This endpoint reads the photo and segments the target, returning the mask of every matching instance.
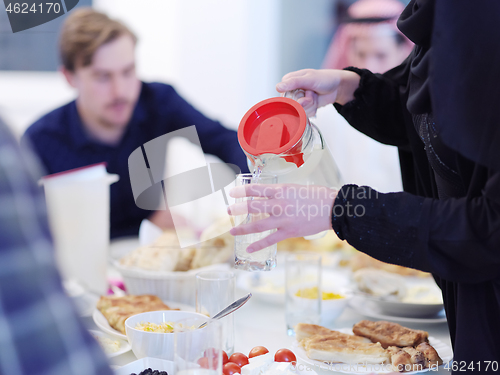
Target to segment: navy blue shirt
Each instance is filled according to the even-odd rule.
[[[128,171],[128,158],[133,151],[148,141],[175,130],[194,125],[197,130],[203,151],[217,156],[225,162],[235,164],[244,172],[248,171],[245,156],[237,140],[237,133],[224,127],[220,123],[207,118],[177,94],[173,87],[159,83],[143,83],[139,99],[130,122],[119,144],[115,146],[106,145],[89,138],[85,131],[74,101],[67,104],[47,114],[29,127],[23,137],[23,142],[29,141],[41,160],[48,174],[56,173],[101,162],[106,162],[108,172],[120,175],[118,182],[111,185],[110,229],[112,238],[137,234],[141,221],[153,212],[138,208],[135,203]]]

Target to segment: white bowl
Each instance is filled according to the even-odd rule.
[[[133,328],[139,323],[144,322],[159,324],[166,322],[177,322],[184,319],[195,318],[199,318],[204,320],[208,320],[207,316],[198,313],[185,311],[170,311],[157,311],[141,313],[130,317],[125,321],[126,334],[129,342],[135,355],[138,359],[148,357],[158,358],[168,360],[174,360],[174,333],[165,333],[147,332]]]
[[[321,325],[329,325],[333,323],[343,312],[348,304],[348,302],[352,296],[348,294],[344,293],[338,293],[344,296],[344,298],[326,300],[322,300],[321,321]]]

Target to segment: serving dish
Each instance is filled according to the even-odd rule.
[[[384,313],[377,305],[368,300],[354,296],[349,302],[349,306],[361,314],[379,320],[384,320],[398,322],[408,323],[427,324],[446,323],[447,321],[445,312],[443,308],[436,314],[432,316],[416,317],[395,316],[393,315]]]
[[[334,363],[326,363],[308,358],[305,350],[299,345],[297,341],[294,341],[292,345],[292,350],[299,360],[307,364],[316,370],[336,372],[351,374],[385,374],[394,373],[391,364],[376,364],[372,365],[368,364],[356,364]],[[429,339],[429,344],[434,347],[443,361],[443,365],[439,366],[441,368],[448,364],[453,358],[452,348],[434,337],[430,336]],[[404,374],[415,374],[432,370],[435,371],[435,369],[425,368],[419,371],[414,371],[404,372]],[[337,330],[344,333],[353,334],[351,328],[342,328]]]
[[[92,336],[93,336],[97,339],[99,337],[103,338],[107,338],[111,340],[118,341],[120,346],[118,351],[110,353],[106,352],[105,352],[108,358],[111,358],[116,357],[127,352],[131,350],[131,346],[125,337],[125,340],[119,339],[116,337],[112,336],[100,331],[94,330],[89,330]]]
[[[92,316],[93,320],[96,325],[100,329],[105,333],[118,339],[127,340],[127,336],[119,331],[112,328],[109,324],[107,320],[101,312],[95,307]],[[164,301],[168,306],[174,309],[178,309],[182,311],[195,312],[195,307],[188,305],[176,302],[168,301]]]

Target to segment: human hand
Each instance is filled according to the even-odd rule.
[[[239,225],[231,229],[230,234],[235,235],[242,235],[276,229],[276,231],[263,239],[251,244],[246,251],[250,253],[263,249],[285,239],[293,237],[301,237],[316,234],[323,231],[331,229],[331,219],[333,204],[338,191],[323,186],[287,184],[270,185],[260,184],[251,184],[233,188],[230,192],[230,196],[237,198],[251,197],[268,198],[249,200],[231,205],[227,210],[230,215],[258,214],[267,213],[269,217],[252,223]]]
[[[309,69],[305,69],[289,73],[282,77],[282,81],[276,85],[276,90],[281,93],[298,89],[303,89],[305,92],[305,96],[297,100],[305,110],[308,116],[314,116],[318,108],[336,102],[340,104],[344,104],[354,99],[354,92],[359,85],[359,75],[350,71],[326,69],[319,70]]]

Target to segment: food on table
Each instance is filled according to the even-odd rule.
[[[223,366],[224,365],[229,362],[229,359],[227,354],[224,350],[222,353]]]
[[[231,362],[229,362],[223,365],[223,374],[226,375],[232,375],[236,373],[242,374],[241,373],[241,367],[237,365],[238,364]]]
[[[229,358],[229,362],[232,362],[236,364],[241,367],[242,367],[248,364],[249,363],[249,359],[246,355],[242,353],[236,352],[237,353],[233,353]]]
[[[136,314],[144,312],[163,310],[172,310],[168,305],[164,304],[159,297],[152,295],[127,295],[122,297],[114,296],[101,296],[96,306],[99,311],[104,315],[110,326],[121,333],[126,334],[124,322],[129,317]]]
[[[200,236],[201,245],[197,249],[192,263],[191,268],[198,268],[219,263],[224,263],[234,255],[234,237],[228,232],[232,227],[226,218],[221,218],[205,229]],[[223,234],[217,236],[218,232]]]
[[[138,375],[167,375],[169,374],[165,371],[153,370],[150,368],[148,368],[139,373]],[[137,374],[133,373],[129,375],[135,375]]]
[[[183,330],[194,330],[195,328],[194,326],[188,327],[184,327],[181,323],[169,322],[164,322],[157,324],[149,322],[139,322],[134,328],[142,331],[160,333],[173,333],[175,328]]]
[[[121,266],[130,267],[137,267],[145,270],[170,272],[175,271],[186,271],[218,263],[222,263],[228,260],[232,256],[234,243],[234,237],[228,233],[229,229],[222,235],[212,238],[220,227],[220,222],[216,222],[205,230],[201,236],[202,245],[198,247],[181,248],[175,230],[167,230],[151,245],[139,247],[121,258],[119,262]]]
[[[364,320],[357,323],[353,326],[353,333],[356,335],[366,337],[374,342],[378,342],[385,348],[392,346],[406,347],[409,346],[415,346],[428,341],[428,332],[424,331],[407,328],[395,323],[384,321],[379,321],[375,322],[367,320]]]
[[[410,355],[411,362],[415,369],[415,365],[419,366],[419,370],[426,367],[425,362],[426,364],[425,354],[413,347],[404,347],[403,350]]]
[[[298,297],[313,299],[316,299],[318,295],[318,287],[312,287],[310,288],[306,288],[298,290],[295,295]],[[324,292],[323,290],[322,295],[322,299],[325,300],[340,299],[345,298],[343,295],[331,292]]]
[[[386,348],[391,357],[391,363],[394,369],[396,369],[401,372],[406,371],[415,371],[422,370],[422,367],[413,364],[411,358],[410,354],[401,348],[393,346]]]
[[[304,339],[311,337],[315,335],[327,335],[338,331],[331,330],[325,327],[313,324],[304,323],[300,323],[295,326],[295,331],[297,340],[300,344]]]
[[[429,285],[418,285],[407,287],[407,291],[405,296],[401,300],[401,302],[410,303],[433,304],[443,304],[443,299],[442,294],[438,286],[434,284]]]
[[[384,271],[403,276],[430,277],[431,275],[427,273],[417,270],[396,265],[382,262],[363,253],[356,250],[356,254],[351,258],[350,263],[351,268],[353,272],[355,272],[360,269],[369,268],[379,269]]]
[[[406,277],[402,276],[379,269],[371,268],[364,268],[354,272],[353,277],[360,291],[367,293],[375,297],[379,297],[385,300],[392,301],[390,300],[408,303],[433,304],[443,304],[442,295],[438,287],[432,281],[427,283],[422,282],[415,285],[411,284]]]
[[[359,363],[380,364],[385,363],[389,360],[390,356],[382,346],[378,343],[367,342],[354,335],[345,334],[340,332],[336,332],[328,335],[316,335],[302,341],[302,344],[308,357],[315,360],[326,362]]]
[[[121,265],[127,267],[135,267],[147,270],[158,271],[177,271],[188,270],[194,256],[194,248],[181,249],[175,230],[167,230],[151,245],[139,247],[126,255],[119,261]]]
[[[296,362],[296,357],[293,352],[288,349],[280,349],[275,353],[274,360],[276,362]]]
[[[352,335],[329,329],[317,325],[302,323],[298,324],[295,329],[299,343],[305,350],[308,357],[312,359],[329,363],[340,362],[352,364],[359,363],[367,363],[376,364],[391,363],[394,370],[400,372],[421,370],[425,368],[436,367],[443,363],[437,352],[428,342],[428,332],[406,328],[397,324],[383,321],[375,322],[364,320],[354,325]]]
[[[360,291],[364,292],[377,297],[400,299],[406,294],[406,289],[404,277],[381,270],[372,268],[365,268],[354,272],[353,277]]]
[[[111,354],[116,352],[119,351],[121,346],[120,341],[116,340],[113,340],[107,337],[103,336],[95,335],[91,332],[90,331],[91,334],[97,341],[106,354]]]
[[[250,352],[248,357],[251,358],[262,355],[268,353],[269,353],[268,349],[262,346],[257,346],[253,348],[252,348]]]
[[[239,373],[243,375],[290,375],[297,372],[291,370],[290,366],[295,365],[296,359],[295,354],[291,351],[287,349],[279,349],[274,355],[268,351],[264,346],[255,346],[250,352],[250,354],[255,354],[248,357],[241,353],[235,353],[230,357],[228,362],[223,366],[223,375],[232,375],[235,373]]]
[[[432,347],[429,343],[425,342],[423,342],[416,347],[416,349],[424,354],[425,358],[426,367],[433,367],[442,365],[443,362],[434,347]]]
[[[267,353],[262,355],[250,358],[249,360],[249,364],[245,365],[242,369],[242,375],[258,375],[264,373],[274,362],[272,353]]]

